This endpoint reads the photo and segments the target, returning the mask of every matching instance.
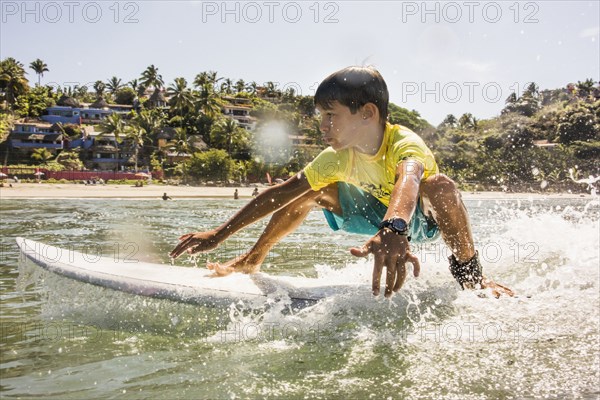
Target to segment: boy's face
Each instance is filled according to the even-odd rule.
[[[336,151],[354,147],[361,144],[362,137],[360,129],[366,127],[366,122],[363,117],[361,109],[358,109],[356,113],[352,114],[349,108],[334,100],[330,108],[324,108],[319,105],[315,106],[320,118],[320,129],[323,135],[324,141]]]

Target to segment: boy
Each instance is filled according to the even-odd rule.
[[[512,295],[511,290],[483,277],[478,257],[475,251],[468,217],[459,193],[451,179],[439,173],[435,159],[420,137],[406,128],[387,123],[389,95],[385,81],[376,69],[365,67],[348,67],[332,74],[319,85],[314,98],[316,107],[322,118],[320,128],[329,147],[318,155],[304,170],[283,183],[267,189],[240,210],[228,222],[213,230],[183,235],[170,256],[177,257],[185,252],[194,253],[213,249],[235,232],[272,213],[272,218],[259,239],[249,252],[224,264],[208,263],[208,268],[221,275],[237,272],[252,273],[257,271],[272,246],[298,227],[314,206],[321,207],[332,229],[373,235],[362,247],[349,250],[356,257],[374,254],[373,295],[379,295],[382,270],[386,267],[385,297],[400,289],[406,277],[406,262],[412,263],[415,277],[420,273],[419,259],[410,253],[409,240],[419,242],[436,239],[440,234],[453,253],[450,259],[450,271],[462,288],[490,288],[497,298],[501,293]]]

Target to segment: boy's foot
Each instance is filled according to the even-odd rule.
[[[225,276],[230,274],[234,272],[240,272],[248,274],[258,272],[261,262],[254,257],[248,253],[237,257],[225,263],[221,264],[217,262],[207,262],[207,268],[215,272],[217,276]]]
[[[498,284],[491,280],[486,278],[484,278],[481,285],[483,289],[491,289],[493,295],[497,298],[498,298],[503,294],[512,297],[514,296],[514,292],[510,289],[509,288],[502,285]]]

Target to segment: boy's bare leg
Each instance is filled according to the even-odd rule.
[[[337,185],[332,185],[319,192],[314,192],[308,193],[273,214],[267,226],[253,247],[246,253],[234,259],[222,264],[218,263],[207,263],[208,268],[215,271],[217,275],[224,276],[234,272],[253,273],[258,271],[261,265],[268,255],[271,248],[290,233],[296,230],[298,226],[302,223],[310,211],[316,206],[329,209],[336,213],[341,214],[337,199]]]
[[[429,178],[421,184],[420,194],[424,204],[424,213],[428,216],[429,210],[439,227],[444,241],[449,247],[459,262],[465,262],[471,259],[475,253],[474,243],[467,211],[462,201],[460,193],[451,179],[444,175],[439,174]]]
[[[424,203],[424,211],[427,216],[430,211],[440,229],[444,241],[450,248],[459,263],[463,263],[472,259],[475,254],[475,249],[468,214],[455,183],[442,173],[429,178],[422,183],[420,193]],[[491,288],[496,298],[502,293],[512,296],[514,294],[511,290],[484,277],[482,286]]]

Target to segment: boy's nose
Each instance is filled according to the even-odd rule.
[[[323,133],[325,133],[329,131],[331,127],[331,124],[329,120],[324,118],[320,123],[320,131]]]

